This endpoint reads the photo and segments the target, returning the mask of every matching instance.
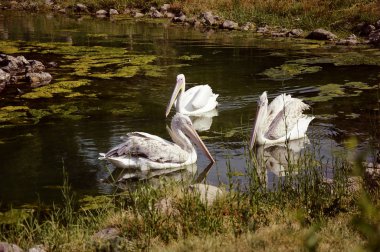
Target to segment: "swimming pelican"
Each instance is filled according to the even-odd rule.
[[[166,117],[167,117],[174,103],[176,108],[177,112],[187,115],[191,115],[196,116],[214,109],[218,104],[216,100],[219,94],[213,94],[211,87],[208,85],[198,85],[191,88],[185,91],[185,77],[182,73],[177,76],[177,81],[169,103],[166,110]]]
[[[188,116],[177,113],[173,118],[171,122],[171,129],[170,134],[174,143],[165,140],[157,136],[142,132],[133,132],[128,134],[124,139],[125,141],[110,150],[106,153],[100,153],[100,159],[105,159],[109,161],[117,167],[122,168],[139,168],[140,170],[159,169],[174,168],[195,163],[197,159],[197,154],[190,140],[200,148],[214,164],[215,161],[195,130]]]
[[[304,110],[309,109],[309,105],[305,104],[302,100],[296,98],[292,98],[291,95],[282,94],[278,96],[268,105],[267,93],[263,92],[258,101],[258,108],[254,128],[251,136],[250,147],[252,149],[257,140],[258,145],[282,143],[283,142],[301,138],[305,136],[309,123],[315,118],[313,117],[302,114]]]

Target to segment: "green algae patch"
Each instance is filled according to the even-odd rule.
[[[137,66],[147,65],[147,64],[151,63],[156,60],[157,57],[153,55],[134,55],[130,57],[129,62],[131,64]]]
[[[27,93],[21,96],[23,98],[28,99],[32,99],[49,98],[53,98],[53,94],[50,92],[46,90],[37,90],[29,93]]]
[[[5,106],[7,107],[2,107],[0,110],[0,123],[13,124],[22,124],[27,122],[28,113],[29,109],[27,106]]]
[[[290,64],[284,64],[278,67],[271,68],[264,71],[264,72],[260,74],[263,75],[271,79],[276,80],[283,80],[290,79],[298,75],[310,73],[315,73],[321,70],[323,68],[319,66],[310,66],[298,64],[288,63]]]
[[[129,78],[134,76],[140,72],[141,68],[146,67],[150,64],[155,61],[157,57],[153,55],[128,55],[118,54],[116,55],[101,56],[97,55],[88,55],[77,59],[74,63],[66,65],[60,66],[63,68],[67,68],[72,70],[70,74],[83,77],[92,77],[104,79],[119,78]]]
[[[308,65],[321,64],[333,64],[336,66],[346,66],[365,65],[380,66],[380,59],[379,55],[376,55],[372,52],[341,52],[339,53],[325,53],[320,57],[313,57],[294,60],[288,61],[288,63],[292,63]]]
[[[10,111],[8,112],[15,111],[26,111],[30,109],[26,106],[5,106],[7,107],[2,107],[1,110],[6,111]]]
[[[374,55],[360,53],[358,52],[347,52],[349,53],[344,53],[334,54],[333,57],[334,61],[334,65],[339,66],[360,65],[371,65],[380,66],[380,58],[378,57],[374,57]]]
[[[51,105],[47,107],[49,108],[43,109],[30,109],[29,112],[32,118],[31,119],[35,122],[33,123],[37,123],[42,119],[46,117],[62,118],[67,119],[77,120],[83,118],[83,115],[78,114],[79,110],[79,109],[76,105],[72,104],[60,104],[56,105]]]
[[[16,125],[35,124],[39,122],[42,118],[52,115],[51,111],[44,109],[35,109],[29,108],[26,106],[8,106],[0,109],[0,124],[2,124],[2,128],[5,125],[11,126],[12,125]]]
[[[55,94],[59,94],[72,93],[74,89],[83,86],[87,85],[91,82],[90,81],[85,79],[80,79],[82,80],[70,81],[61,81],[37,88],[33,89],[34,90],[30,92],[22,95],[21,98],[28,99],[52,98],[53,98]]]
[[[77,106],[70,104],[60,104],[58,105],[52,105],[48,107],[49,111],[56,117],[67,119],[76,120],[82,119],[83,117],[82,115],[76,114],[79,112],[79,108]]]
[[[322,86],[318,87],[319,91],[319,92],[318,96],[312,97],[308,97],[303,100],[306,100],[314,102],[323,102],[328,101],[334,98],[338,97],[342,97],[347,96],[343,88],[342,89],[342,85],[336,84],[329,84]]]
[[[180,60],[191,61],[193,60],[202,58],[202,55],[184,55],[177,58]]]
[[[152,77],[161,77],[165,76],[167,72],[167,68],[166,67],[162,67],[155,65],[144,65],[146,66],[141,66],[141,70],[145,76]]]
[[[357,89],[363,90],[367,90],[376,88],[376,86],[369,86],[368,84],[361,82],[348,82],[344,84],[345,87]]]
[[[368,84],[361,82],[347,82],[347,83],[340,85],[342,84],[329,84],[321,86],[318,87],[319,93],[317,96],[313,97],[307,97],[303,99],[314,102],[323,102],[328,101],[334,98],[341,97],[350,97],[359,96],[363,91],[364,90],[368,90],[376,88],[376,86],[369,86]]]
[[[63,96],[66,98],[71,98],[82,97],[95,98],[98,96],[95,94],[85,94],[77,92],[76,92]]]
[[[3,224],[15,224],[20,223],[30,217],[33,211],[34,210],[26,209],[12,209],[6,212],[0,212],[0,225]]]
[[[19,53],[20,51],[19,47],[19,43],[14,41],[10,41],[2,40],[4,41],[0,41],[0,53],[8,54],[12,54]]]
[[[38,123],[41,119],[51,115],[52,113],[49,111],[45,109],[30,109],[29,112],[32,117],[34,121],[34,123]]]
[[[176,65],[160,66],[156,64],[158,56],[149,54],[135,54],[130,52],[124,48],[120,47],[94,46],[76,46],[71,43],[57,42],[50,43],[42,42],[36,42],[36,43],[21,47],[29,52],[34,52],[44,54],[53,54],[60,55],[64,60],[59,67],[67,71],[67,75],[78,76],[84,78],[97,78],[101,79],[124,78],[129,78],[139,74],[151,77],[160,77],[164,75],[168,67],[177,67],[186,66],[186,64]],[[48,88],[44,88],[22,97],[28,99],[52,98],[54,93],[63,93],[68,91],[61,89],[52,91]],[[202,57],[202,55],[185,55],[180,57],[181,60],[190,61]],[[101,34],[89,34],[88,37],[105,37]]]
[[[120,78],[129,78],[134,76],[138,73],[140,68],[137,66],[125,66],[113,72],[97,73],[90,75],[93,77],[105,79],[109,79],[117,77]]]

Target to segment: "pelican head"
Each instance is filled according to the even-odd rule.
[[[255,143],[257,134],[260,129],[261,131],[261,126],[266,115],[268,103],[267,93],[266,91],[259,97],[257,110],[256,117],[254,124],[254,128],[251,136],[250,145],[250,149],[252,149]]]
[[[178,113],[176,113],[172,120],[171,125],[172,130],[178,129],[179,130],[188,137],[189,137],[192,142],[193,143],[204,152],[204,153],[212,163],[216,163],[214,159],[203,142],[194,128],[192,123],[189,117],[185,115]]]
[[[185,78],[184,74],[181,74],[177,75],[175,88],[174,89],[169,103],[166,109],[166,118],[170,112],[171,109],[174,103],[177,98],[177,97],[181,90],[181,92],[184,92],[185,90]]]

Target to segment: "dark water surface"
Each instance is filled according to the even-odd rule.
[[[285,91],[299,98],[311,98],[320,95],[318,87],[333,83],[341,85],[350,82],[361,82],[368,86],[378,85],[380,68],[378,63],[351,64],[317,63],[312,66],[322,67],[318,72],[301,74],[287,78],[272,78],[261,74],[267,69],[278,67],[288,61],[323,56],[334,57],[353,52],[379,58],[378,50],[370,51],[367,47],[347,48],[295,40],[281,39],[272,40],[248,33],[212,31],[205,32],[171,25],[167,22],[139,21],[128,20],[118,21],[100,20],[89,18],[79,19],[56,16],[6,12],[0,12],[0,41],[20,41],[26,46],[42,42],[67,42],[74,46],[121,48],[133,53],[155,55],[157,59],[151,64],[163,69],[158,77],[142,73],[129,78],[117,78],[105,79],[80,76],[91,80],[90,84],[77,90],[96,94],[92,97],[64,98],[25,100],[9,92],[0,99],[0,107],[18,104],[39,107],[64,104],[70,102],[78,108],[78,118],[64,117],[45,117],[39,123],[0,128],[0,202],[16,205],[35,201],[52,202],[61,196],[62,174],[63,167],[68,171],[70,184],[79,195],[111,193],[113,188],[102,181],[109,173],[106,163],[97,159],[99,152],[103,152],[120,142],[120,136],[131,131],[142,131],[168,138],[165,127],[171,121],[163,116],[175,82],[176,74],[184,73],[189,86],[208,83],[219,96],[218,116],[213,117],[211,129],[199,133],[217,161],[207,176],[208,184],[228,184],[229,178],[242,183],[247,160],[244,153],[256,110],[256,100],[263,91],[268,91],[270,99]],[[366,150],[370,147],[379,148],[379,89],[364,89],[356,96],[349,96],[354,90],[326,101],[307,101],[313,108],[308,112],[317,117],[308,129],[309,140],[319,149],[319,155],[328,159],[333,151],[344,149],[344,141],[355,135],[359,141],[355,149]],[[60,65],[67,64],[68,59],[54,53],[42,54],[37,52],[14,53],[14,55],[25,55],[27,59],[37,59],[46,63],[53,60]],[[55,81],[70,74],[66,68],[49,69]],[[201,153],[197,164],[200,173],[209,163]],[[201,55],[185,61],[181,59],[183,55]],[[231,170],[227,169],[229,162]]]

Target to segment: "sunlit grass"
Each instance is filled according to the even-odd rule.
[[[322,27],[340,30],[350,29],[360,21],[366,21],[373,22],[377,20],[380,6],[377,1],[352,0],[348,1],[328,1],[314,0],[310,1],[306,0],[297,1],[289,0],[279,0],[281,1],[271,0],[266,1],[260,0],[224,0],[220,1],[210,0],[206,1],[198,0],[178,0],[173,2],[180,6],[189,13],[197,13],[208,10],[211,10],[225,18],[234,20],[242,23],[250,21],[259,24],[277,25],[285,27],[297,27],[306,29],[310,29]]]
[[[306,152],[296,161],[288,157],[289,164],[284,176],[276,187],[268,188],[265,176],[265,169],[261,169],[260,157],[253,153],[247,151],[247,175],[249,179],[247,185],[236,186],[231,181],[231,190],[218,197],[212,205],[203,203],[199,194],[193,192],[189,187],[189,181],[175,181],[161,178],[157,184],[142,183],[132,190],[120,191],[108,196],[77,198],[70,188],[68,177],[65,171],[62,193],[63,202],[47,208],[41,204],[32,211],[20,218],[0,224],[0,240],[17,244],[25,249],[41,243],[48,251],[92,251],[97,250],[110,251],[116,248],[123,250],[156,250],[177,251],[190,250],[213,251],[248,250],[252,248],[284,251],[305,249],[327,251],[343,251],[356,249],[360,247],[375,251],[379,248],[378,235],[380,215],[379,213],[378,188],[367,188],[358,183],[354,190],[350,183],[356,167],[340,158],[327,162],[315,159],[315,153]],[[95,235],[98,231],[109,228],[116,230],[116,235],[107,239],[102,239]],[[328,184],[324,178],[323,168],[327,165],[334,166],[334,175]]]
[[[211,11],[225,19],[231,19],[240,23],[252,22],[258,25],[265,25],[278,26],[290,28],[299,28],[310,30],[317,28],[325,28],[334,30],[338,32],[345,32],[350,31],[360,22],[368,22],[373,23],[379,19],[380,5],[378,0],[341,0],[337,1],[331,0],[326,1],[322,0],[301,0],[299,1],[289,0],[188,0],[114,0],[57,0],[56,3],[63,7],[69,7],[79,3],[85,4],[91,13],[101,9],[108,10],[113,7],[121,12],[126,8],[138,8],[148,11],[151,6],[159,7],[165,3],[170,3],[175,11],[182,10],[189,16],[196,16],[205,11]],[[23,0],[25,6],[30,6],[32,2],[34,6],[40,6],[40,10],[46,9],[44,0],[31,1],[29,0]],[[10,1],[4,1],[9,4]]]

